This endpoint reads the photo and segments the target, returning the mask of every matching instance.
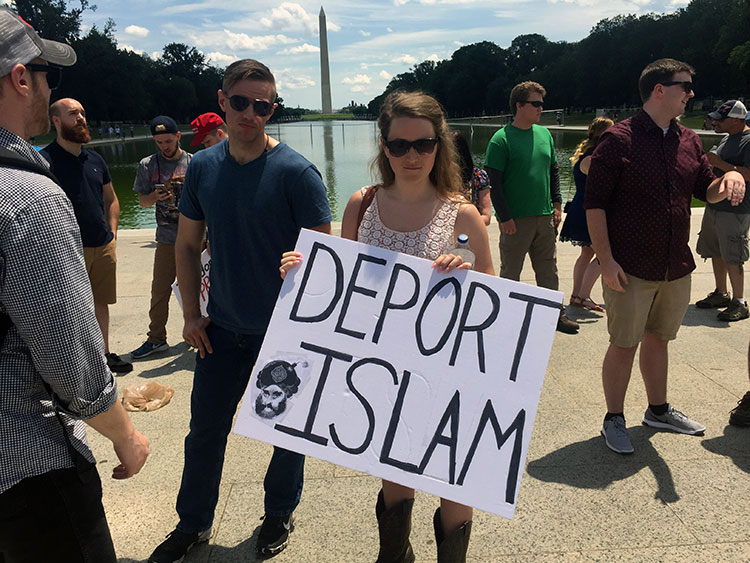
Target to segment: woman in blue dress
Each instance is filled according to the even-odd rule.
[[[602,312],[603,308],[591,299],[590,293],[593,286],[600,274],[600,267],[598,262],[595,258],[588,230],[585,211],[583,207],[586,179],[591,160],[591,156],[603,132],[615,123],[610,119],[603,117],[596,117],[589,126],[587,138],[579,144],[570,160],[573,165],[573,174],[576,187],[576,192],[568,207],[567,214],[560,235],[560,242],[570,242],[575,246],[581,246],[581,253],[574,266],[573,277],[573,286],[570,302],[571,306],[581,307],[593,311]]]

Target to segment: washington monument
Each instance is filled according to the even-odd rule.
[[[332,114],[332,109],[329,65],[328,52],[326,18],[322,5],[319,15],[320,54],[321,80],[322,114]]]

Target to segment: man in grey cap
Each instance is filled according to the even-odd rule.
[[[705,259],[711,258],[716,287],[707,297],[696,302],[698,308],[726,308],[717,315],[719,320],[730,322],[747,319],[750,315],[744,293],[744,276],[743,265],[750,257],[750,244],[748,240],[750,229],[750,195],[746,188],[744,198],[738,206],[732,206],[727,200],[706,204],[696,251]],[[744,121],[748,110],[740,100],[728,100],[715,111],[708,114],[717,133],[727,133],[717,148],[707,153],[708,161],[714,168],[714,172],[718,177],[729,171],[738,171],[747,183],[750,179],[750,129]],[[727,276],[733,292],[730,296],[727,290]]]
[[[192,155],[181,149],[179,142],[181,135],[176,123],[171,117],[162,115],[154,118],[150,125],[152,136],[159,150],[154,154],[140,160],[133,188],[138,194],[138,202],[143,208],[155,205],[157,226],[156,234],[157,246],[155,254],[149,315],[150,321],[147,339],[142,345],[131,353],[132,359],[141,359],[156,353],[168,350],[166,327],[173,284],[176,278],[175,256],[174,252],[179,216],[178,206],[187,167]]]
[[[46,133],[50,127],[47,112],[51,89],[59,85],[62,67],[76,63],[76,53],[67,45],[41,39],[28,24],[6,8],[0,8],[0,256],[0,397],[0,561],[77,561],[115,563],[116,557],[101,500],[101,484],[90,449],[86,442],[84,421],[112,441],[120,464],[113,469],[112,478],[124,479],[138,473],[148,456],[148,442],[133,426],[117,397],[117,386],[105,361],[103,340],[94,312],[94,302],[84,263],[81,240],[73,209],[63,190],[55,183],[47,164],[28,142],[30,137]]]

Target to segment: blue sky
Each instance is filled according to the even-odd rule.
[[[515,36],[537,32],[554,41],[575,41],[585,37],[599,20],[623,13],[672,12],[688,4],[686,0],[329,0],[323,5],[327,18],[333,104],[337,109],[353,101],[365,104],[384,89],[391,77],[426,59],[448,59],[459,46],[487,40],[506,48]],[[320,85],[318,23],[321,1],[251,1],[205,0],[190,2],[170,0],[92,0],[99,7],[95,13],[87,12],[83,19],[85,28],[94,24],[101,28],[108,17],[114,18],[117,27],[115,35],[119,45],[154,56],[169,42],[183,42],[196,47],[222,68],[238,58],[256,58],[269,66],[276,76],[279,92],[289,107],[321,108]]]

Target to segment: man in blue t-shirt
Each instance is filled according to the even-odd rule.
[[[81,147],[91,140],[84,109],[79,102],[71,98],[65,98],[57,101],[50,106],[50,116],[57,132],[57,139],[42,150],[41,154],[50,162],[50,167],[72,204],[80,230],[86,266],[94,298],[95,314],[103,336],[107,363],[111,371],[123,373],[132,371],[132,364],[123,360],[109,349],[108,333],[109,323],[109,304],[116,303],[116,241],[120,208],[106,163],[98,153]]]
[[[178,281],[183,298],[184,339],[198,350],[192,394],[190,432],[185,441],[185,464],[176,508],[180,519],[177,527],[148,559],[155,563],[178,561],[192,546],[209,538],[218,496],[227,436],[238,404],[246,388],[281,286],[278,268],[281,254],[294,246],[301,227],[330,233],[331,216],[326,190],[319,172],[308,160],[264,132],[266,123],[276,108],[275,78],[264,64],[246,58],[228,66],[218,98],[229,132],[229,138],[196,154],[188,168],[180,205],[179,231],[175,251]],[[300,500],[303,481],[304,456],[276,447],[265,476],[265,515],[256,546],[258,553],[268,557],[284,550],[293,527],[292,513]],[[199,302],[200,255],[206,226],[211,234],[211,282],[207,317],[201,317]]]

